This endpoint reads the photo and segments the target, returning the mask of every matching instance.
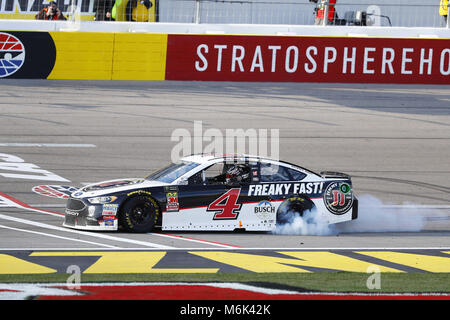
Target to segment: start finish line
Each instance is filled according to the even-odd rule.
[[[233,250],[214,251],[204,250],[134,251],[42,251],[22,250],[0,251],[0,274],[41,274],[66,273],[69,267],[76,265],[83,274],[112,274],[135,273],[143,274],[172,273],[192,273],[249,272],[260,273],[331,272],[335,271],[358,272],[366,272],[370,269],[379,272],[407,273],[418,272],[450,272],[450,249],[424,249],[401,251],[403,250],[366,250],[362,249],[352,250],[313,251],[281,250],[247,250],[243,251]]]

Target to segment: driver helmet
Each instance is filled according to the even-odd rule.
[[[250,170],[244,165],[231,165],[226,172],[226,183],[229,183],[236,182],[238,183],[247,180],[250,175]]]

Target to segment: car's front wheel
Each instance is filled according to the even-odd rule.
[[[119,218],[119,222],[125,231],[141,233],[151,231],[157,222],[160,215],[160,210],[157,202],[152,198],[144,195],[140,195],[129,199],[124,205],[121,211]]]

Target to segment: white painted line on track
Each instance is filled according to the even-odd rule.
[[[332,248],[328,247],[324,248],[322,247],[318,248],[314,247],[307,248],[291,247],[285,248],[281,247],[273,248],[253,247],[251,248],[247,247],[243,248],[224,248],[220,249],[216,248],[201,248],[197,247],[193,248],[188,247],[178,248],[175,247],[164,249],[166,251],[218,251],[216,250],[225,251],[343,251],[381,251],[416,250],[429,250],[446,251],[450,250],[450,247],[446,246],[447,247],[369,247],[355,248],[351,247],[343,248]],[[0,248],[0,251],[31,251],[29,250],[38,251],[125,251],[161,251],[161,249],[155,248],[129,247],[123,248],[88,248],[68,247],[62,248]]]
[[[63,288],[54,288],[50,286],[32,283],[4,283],[0,285],[0,300],[24,300],[32,296],[42,296],[46,295],[51,296],[82,296],[83,294],[75,290],[71,290]],[[67,286],[67,283],[63,285],[63,286]]]
[[[97,145],[91,144],[76,144],[56,143],[0,143],[0,147],[36,147],[57,148],[95,148],[96,146]]]
[[[190,238],[182,236],[168,234],[154,233],[149,233],[149,234],[157,236],[169,238],[174,239],[187,241],[205,244],[216,246],[224,248],[237,249],[241,248],[242,247],[231,245],[229,245],[221,243],[205,240]]]
[[[9,216],[0,214],[0,219],[2,219],[16,222],[35,226],[47,229],[66,232],[79,234],[87,236],[95,237],[112,241],[130,243],[147,247],[151,247],[161,249],[168,249],[172,247],[149,242],[136,240],[125,238],[116,237],[103,234],[84,231],[80,231],[51,225],[24,219]],[[121,249],[120,246],[116,248]]]
[[[52,234],[41,232],[23,229],[5,226],[4,225],[0,225],[0,229],[1,228],[22,232],[31,233],[49,237],[57,238],[59,239],[73,241],[79,242],[96,245],[104,247],[112,248],[117,249],[117,247],[109,245],[96,242],[89,241],[78,239],[65,237],[59,236]]]
[[[0,207],[7,207],[13,208],[13,207],[41,213],[60,217],[64,217],[63,213],[56,212],[48,210],[35,208],[12,197],[4,193],[0,192]]]
[[[65,208],[65,205],[53,204],[30,204],[29,206],[34,208],[38,207],[43,208]],[[7,208],[18,208],[18,206],[17,205],[13,205],[4,203],[2,203],[1,197],[0,199],[0,207]]]

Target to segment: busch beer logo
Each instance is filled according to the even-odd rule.
[[[342,182],[332,182],[326,189],[324,195],[324,202],[328,210],[333,214],[340,215],[344,214],[350,210],[352,206],[353,202],[353,195],[351,187],[348,183]]]
[[[0,78],[7,77],[11,75],[17,71],[21,68],[25,60],[25,48],[21,41],[17,38],[7,33],[0,32]]]
[[[262,220],[266,220],[270,218],[271,214],[274,214],[275,212],[275,208],[269,201],[265,200],[264,200],[260,202],[259,202],[257,206],[255,206],[254,211],[255,215]]]

